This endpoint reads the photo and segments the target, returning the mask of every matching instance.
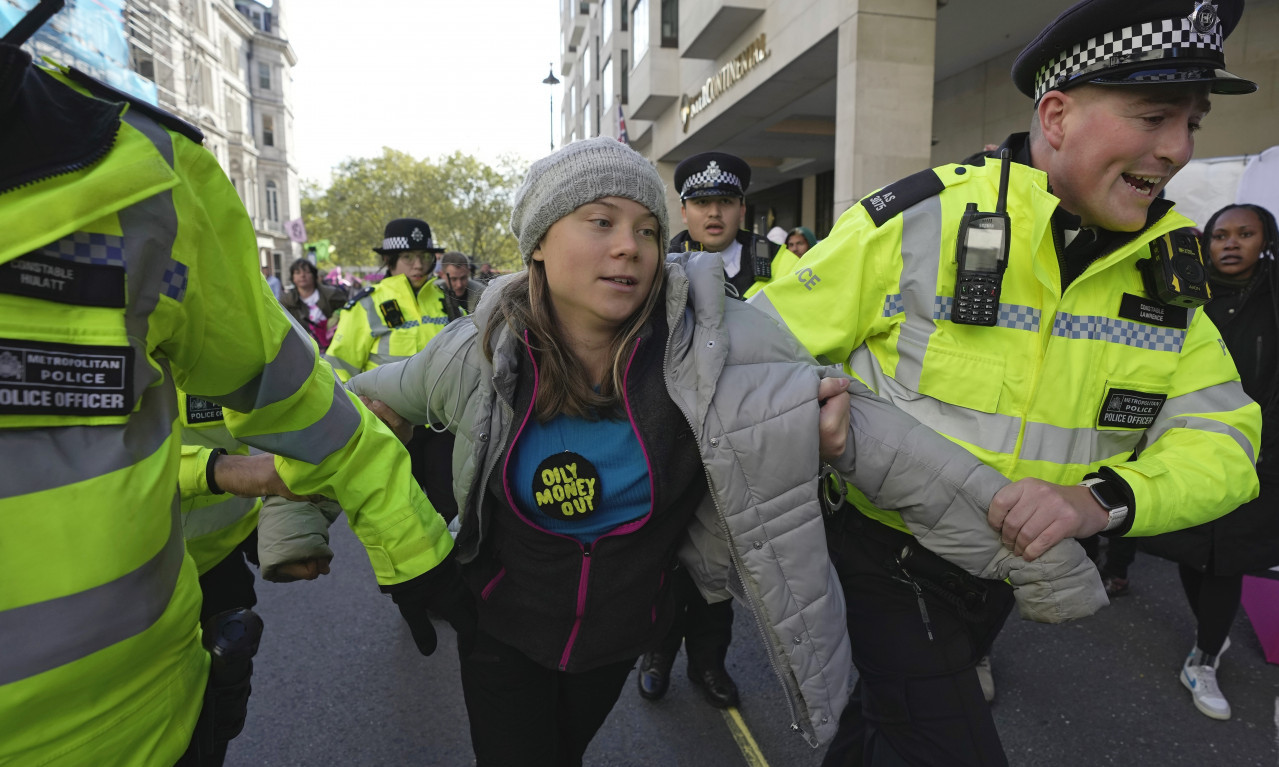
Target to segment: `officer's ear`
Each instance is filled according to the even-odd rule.
[[[681,214],[681,218],[684,225],[687,226],[688,222],[686,211],[686,201],[681,200],[681,204],[680,208]]]
[[[1051,146],[1054,151],[1060,150],[1065,138],[1066,129],[1065,122],[1073,99],[1070,95],[1058,90],[1053,90],[1046,93],[1041,99],[1036,108],[1040,136]]]

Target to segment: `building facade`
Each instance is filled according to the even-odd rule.
[[[297,58],[284,33],[281,0],[268,6],[253,0],[127,0],[124,10],[132,70],[155,83],[158,105],[199,127],[205,135],[205,146],[214,154],[239,193],[256,229],[260,263],[284,278],[288,264],[301,255],[301,245],[290,240],[284,224],[300,217],[300,190],[297,170],[288,157],[293,142],[292,73]]]
[[[750,162],[754,175],[747,199],[749,227],[762,234],[772,227],[808,226],[824,237],[837,216],[870,191],[928,166],[958,161],[1029,126],[1034,105],[1011,84],[1010,65],[1023,46],[1071,2],[1026,2],[1022,0],[561,0],[561,140],[618,133],[618,105],[623,109],[631,145],[656,162],[668,185],[670,214],[679,215],[672,176],[677,162],[694,153],[716,149],[737,154]],[[1197,158],[1248,158],[1279,142],[1279,0],[1250,0],[1243,21],[1226,43],[1230,70],[1261,85],[1257,95],[1215,98],[1213,112],[1197,138]]]

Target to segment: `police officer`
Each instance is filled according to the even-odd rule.
[[[741,228],[746,212],[744,194],[750,183],[751,168],[745,161],[733,155],[721,152],[707,152],[694,155],[678,164],[675,174],[675,184],[681,196],[681,213],[686,229],[671,239],[670,252],[701,251],[719,253],[723,261],[726,279],[735,289],[739,297],[748,297],[756,292],[773,277],[773,262],[778,249],[765,238]]]
[[[403,218],[390,221],[385,227],[382,245],[372,249],[382,257],[388,275],[382,281],[357,293],[345,306],[326,356],[343,382],[359,373],[389,362],[407,358],[421,350],[448,321],[443,293],[432,278],[436,255],[445,251],[434,245],[429,224],[419,219]]]
[[[436,256],[445,250],[435,245],[429,224],[421,219],[400,218],[386,224],[382,246],[373,248],[383,259],[387,277],[353,296],[341,312],[333,340],[325,356],[343,383],[355,375],[383,364],[410,357],[422,349],[451,320],[444,290],[433,276]],[[413,438],[406,445],[412,459],[413,472],[437,511],[450,522],[457,514],[451,483],[451,457],[453,441],[451,434],[419,426],[414,428]]]
[[[8,38],[0,50],[0,256],[0,584],[0,763],[170,765],[184,755],[201,710],[211,661],[198,632],[200,602],[196,566],[184,551],[178,486],[180,454],[175,383],[226,408],[226,426],[243,441],[278,454],[271,473],[297,492],[333,496],[351,511],[350,523],[369,549],[376,576],[420,633],[432,595],[453,593],[452,540],[412,480],[400,447],[378,420],[336,384],[309,341],[292,327],[258,271],[254,230],[238,195],[192,126],[71,70],[38,67]]]
[[[748,164],[734,155],[721,152],[705,152],[688,157],[676,167],[675,182],[681,197],[681,215],[687,228],[671,239],[670,252],[701,251],[721,254],[725,277],[738,297],[750,296],[770,279],[773,254],[769,241],[741,228],[745,213],[744,194],[750,183],[751,170]],[[684,570],[678,570],[673,584],[678,598],[677,617],[659,649],[642,656],[637,682],[641,696],[650,700],[661,699],[669,688],[670,669],[682,643],[688,655],[687,675],[711,705],[721,708],[739,705],[739,691],[724,665],[732,634],[733,611],[731,601],[707,603]]]
[[[1148,535],[1214,519],[1255,496],[1259,410],[1245,395],[1216,329],[1197,306],[1205,296],[1192,285],[1164,285],[1151,255],[1165,252],[1195,271],[1174,231],[1192,223],[1158,195],[1192,155],[1193,135],[1208,111],[1210,94],[1250,93],[1256,86],[1224,71],[1223,42],[1242,14],[1241,0],[1084,0],[1065,11],[1025,48],[1012,67],[1015,85],[1034,102],[1032,129],[1003,143],[1009,157],[923,171],[873,193],[843,214],[831,234],[803,257],[804,270],[767,286],[751,302],[780,318],[816,357],[840,362],[894,403],[1012,478],[1037,478],[997,494],[988,519],[1013,551],[1031,560],[1065,537]],[[859,681],[824,764],[998,765],[1007,763],[973,666],[989,647],[1008,609],[1007,585],[930,568],[903,563],[902,553],[916,551],[903,516],[849,490],[852,503],[828,521],[828,543],[844,587]]]

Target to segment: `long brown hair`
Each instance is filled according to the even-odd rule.
[[[486,356],[492,363],[494,339],[504,326],[518,336],[528,330],[528,342],[538,360],[539,381],[533,413],[541,423],[563,414],[594,420],[603,417],[619,417],[623,411],[623,379],[630,351],[642,328],[652,315],[664,295],[665,279],[665,258],[659,258],[655,277],[649,294],[643,305],[620,327],[609,348],[610,373],[595,392],[585,367],[564,341],[554,310],[543,262],[533,260],[526,271],[517,275],[503,287],[493,317],[484,329],[483,348]]]

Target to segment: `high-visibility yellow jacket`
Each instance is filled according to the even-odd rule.
[[[403,274],[386,277],[369,292],[356,298],[341,312],[334,338],[325,356],[343,382],[360,373],[387,363],[410,357],[422,349],[448,322],[445,296],[434,280],[430,280],[415,294],[407,277]]]
[[[182,500],[183,532],[187,550],[196,563],[198,574],[203,575],[228,556],[256,527],[262,502],[261,498],[242,498],[228,493],[212,495],[207,484],[207,465],[213,451],[219,447],[229,454],[249,455],[249,447],[233,438],[226,427],[222,408],[214,403],[178,391],[178,415],[181,426],[181,455],[179,482]]]
[[[1013,163],[1008,198],[1012,244],[995,327],[960,325],[950,320],[956,281],[956,242],[961,216],[970,201],[983,211],[995,211],[1000,163],[991,159],[982,167],[947,165],[887,187],[844,212],[830,236],[804,255],[790,276],[771,283],[750,302],[778,316],[816,357],[838,363],[921,422],[958,443],[1010,478],[1034,477],[1071,485],[1104,466],[1126,481],[1135,499],[1129,535],[1147,535],[1198,524],[1226,513],[1258,494],[1255,461],[1260,429],[1259,408],[1244,394],[1232,361],[1211,321],[1200,309],[1154,322],[1162,307],[1147,296],[1136,262],[1149,256],[1148,242],[1192,222],[1169,210],[1131,240],[1089,265],[1063,292],[1051,218],[1060,201],[1048,191],[1046,173]],[[865,514],[904,531],[899,514],[878,508],[854,491],[852,498]]]
[[[0,46],[0,135],[6,136],[0,181],[0,578],[0,765],[169,765],[183,753],[200,709],[209,659],[200,642],[197,567],[184,553],[178,484],[180,438],[175,386],[226,407],[226,425],[237,439],[275,454],[278,472],[293,491],[338,498],[367,549],[379,582],[398,584],[438,565],[453,543],[411,476],[408,458],[390,432],[339,385],[310,342],[295,332],[258,271],[256,235],[237,194],[212,155],[186,135],[199,134],[143,107],[85,96],[90,87],[65,72],[44,72],[13,47]]]

